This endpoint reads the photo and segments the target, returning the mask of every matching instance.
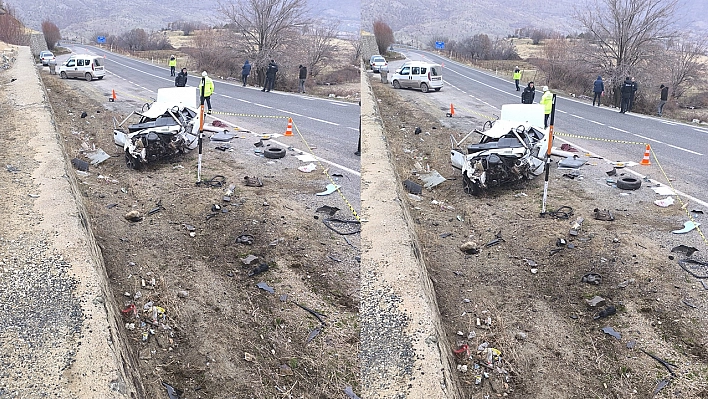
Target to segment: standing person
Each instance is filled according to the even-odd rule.
[[[632,111],[632,110],[634,103],[635,98],[635,94],[638,89],[638,86],[636,82],[634,77],[631,78],[632,88],[632,92],[631,90],[629,105],[627,110],[628,112]]]
[[[171,74],[170,76],[173,77],[175,76],[176,60],[176,59],[175,55],[171,55],[168,64],[170,68]]]
[[[625,114],[628,110],[629,106],[631,97],[634,90],[634,85],[631,80],[631,79],[628,75],[623,83],[622,83],[620,91],[621,93],[621,108],[619,112]]]
[[[550,114],[552,110],[552,105],[553,95],[549,90],[548,86],[542,86],[543,94],[540,102],[544,107],[544,128],[548,128],[548,122]]]
[[[262,91],[267,92],[271,91],[274,85],[276,74],[278,70],[277,64],[272,59],[267,67],[266,74],[266,78],[264,86]]]
[[[520,87],[519,84],[521,77],[521,72],[518,66],[516,66],[513,74],[513,78],[515,82],[516,87],[516,91],[520,91]]]
[[[532,104],[535,96],[535,89],[534,84],[533,82],[529,82],[527,86],[522,93],[521,98],[522,104]]]
[[[177,75],[175,79],[175,86],[178,87],[185,87],[187,82],[187,70],[186,68],[182,68],[180,72]]]
[[[248,60],[244,60],[246,61],[242,67],[242,73],[241,75],[242,79],[242,83],[244,87],[247,85],[247,80],[251,70],[251,65]]]
[[[299,65],[299,92],[301,93],[305,93],[305,81],[307,77],[307,69],[304,65]]]
[[[661,117],[663,113],[663,109],[668,100],[668,97],[669,87],[664,85],[665,84],[661,84],[660,89],[660,101],[658,107],[658,116]]]
[[[208,108],[207,114],[211,114],[212,108],[210,101],[210,97],[214,91],[214,86],[213,81],[208,75],[206,71],[202,71],[202,78],[199,86],[200,100],[202,104],[206,101]],[[202,87],[204,88],[202,93]]]
[[[595,102],[597,101],[597,106],[599,107],[601,103],[601,97],[604,92],[604,83],[602,80],[601,76],[598,76],[596,80],[594,82],[593,93],[594,91],[593,106],[595,106]]]

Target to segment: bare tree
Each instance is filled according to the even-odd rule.
[[[48,49],[53,50],[56,44],[61,38],[61,34],[58,27],[52,22],[48,20],[44,20],[41,24],[42,30]]]
[[[682,39],[673,44],[669,49],[668,56],[669,87],[671,88],[671,96],[678,99],[683,96],[692,79],[702,77],[706,68],[706,64],[704,60],[704,56],[707,48],[705,42],[693,41],[686,39]]]
[[[321,71],[323,67],[322,63],[327,61],[333,54],[335,49],[334,40],[336,38],[337,28],[335,25],[327,25],[321,22],[310,27],[303,37],[303,41],[305,48],[306,61],[309,73],[312,77],[316,77]]]
[[[651,56],[651,48],[676,35],[673,26],[675,18],[675,10],[678,0],[594,0],[587,9],[576,9],[576,18],[589,33],[591,39],[599,50],[591,55],[600,69],[611,72],[614,76],[629,75],[638,64]]]
[[[379,19],[373,22],[373,31],[376,41],[379,52],[379,54],[385,54],[390,45],[394,43],[395,39],[394,38],[393,32],[389,25],[382,20]]]
[[[15,10],[11,7],[4,5],[5,14],[0,14],[0,40],[11,44],[20,45],[25,45],[29,44],[29,35],[23,24],[16,16]]]
[[[357,65],[360,61],[360,59],[362,55],[362,41],[360,35],[357,35],[351,42],[353,52],[352,63],[353,64]]]

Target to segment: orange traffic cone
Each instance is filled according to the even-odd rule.
[[[650,145],[648,144],[647,143],[643,159],[641,160],[640,165],[650,165]]]
[[[116,95],[115,90],[112,90],[112,95],[113,96],[109,97],[109,102],[115,102],[116,98]]]
[[[288,118],[288,124],[284,136],[293,136],[292,128],[292,124],[293,124],[292,118]]]
[[[448,117],[453,117],[455,112],[454,110],[454,106],[451,102],[450,107],[450,112],[445,115]]]

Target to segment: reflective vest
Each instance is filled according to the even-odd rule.
[[[515,70],[513,75],[513,79],[516,80],[520,80],[521,78],[521,72],[519,70]]]
[[[208,97],[212,95],[214,91],[214,87],[213,80],[209,77],[208,76],[203,78],[205,83],[204,94],[205,97]],[[199,89],[199,93],[201,97],[202,89],[202,81],[200,79]]]
[[[553,94],[552,94],[549,89],[548,91],[544,92],[540,101],[540,104],[544,105],[544,114],[550,114],[552,110],[552,102]]]
[[[175,66],[176,66],[176,58],[170,58],[168,66],[172,67]]]

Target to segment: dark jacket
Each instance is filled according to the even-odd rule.
[[[175,86],[180,87],[185,87],[188,79],[187,76],[187,72],[180,71],[176,76],[175,81]]]
[[[278,66],[274,62],[270,62],[268,65],[266,73],[266,76],[270,78],[274,78],[278,70]]]
[[[523,104],[532,104],[535,96],[535,88],[530,86],[530,84],[525,87],[521,97],[522,103]]]
[[[631,82],[633,87],[632,90],[630,97],[633,99],[634,99],[636,91],[638,90],[638,83],[637,85],[636,81],[632,81],[634,82]]]
[[[242,75],[244,75],[246,76],[250,74],[251,69],[251,65],[247,59],[242,67]]]
[[[594,82],[594,87],[593,91],[596,93],[599,93],[604,92],[604,84],[600,76],[598,76],[598,77]]]
[[[630,98],[633,94],[635,90],[635,86],[633,82],[629,79],[625,79],[621,87],[621,93],[623,98]]]
[[[661,88],[661,95],[660,100],[663,101],[668,101],[668,97],[669,87],[667,86],[665,86]]]
[[[306,79],[307,77],[307,69],[305,66],[301,66],[299,69],[299,79]]]

